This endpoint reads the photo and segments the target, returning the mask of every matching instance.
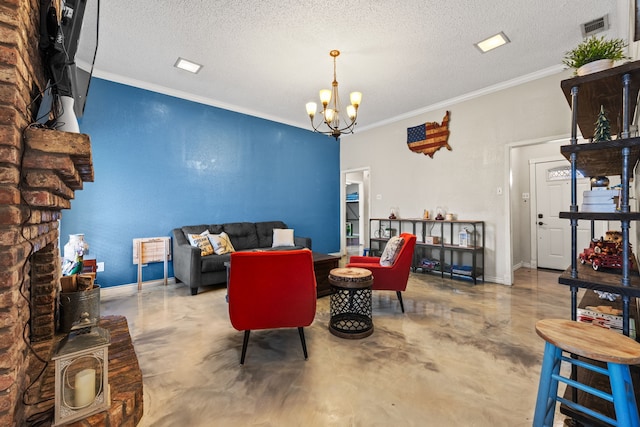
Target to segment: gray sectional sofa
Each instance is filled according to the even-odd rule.
[[[185,283],[191,290],[191,295],[196,295],[200,286],[214,285],[226,283],[227,275],[224,263],[230,260],[230,254],[201,256],[201,250],[190,245],[187,234],[199,234],[207,230],[212,234],[217,234],[224,232],[229,235],[232,245],[236,251],[263,250],[283,250],[307,248],[311,249],[311,239],[304,237],[294,237],[295,246],[277,247],[272,247],[273,239],[273,229],[288,229],[287,225],[280,221],[270,221],[266,222],[243,222],[220,224],[208,224],[184,226],[172,230],[173,268],[176,281]]]

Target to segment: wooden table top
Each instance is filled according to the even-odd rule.
[[[373,281],[373,276],[371,271],[363,268],[345,267],[335,268],[330,271],[328,279],[332,285],[344,288],[363,288],[370,287]]]
[[[595,325],[563,319],[544,319],[536,322],[536,332],[542,338],[568,352],[599,361],[630,365],[640,364],[640,344],[628,337]]]
[[[341,258],[340,256],[336,256],[328,254],[326,254],[318,252],[312,252],[313,258],[314,263],[323,261],[327,261],[332,260],[330,261],[336,260],[340,260]]]

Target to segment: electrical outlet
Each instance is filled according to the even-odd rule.
[[[376,200],[382,200],[382,194],[377,194],[376,196]]]
[[[523,192],[522,195],[522,199],[524,200],[528,200],[530,197],[530,193],[526,192]]]
[[[96,265],[96,272],[103,272],[104,270],[104,262],[97,262]]]

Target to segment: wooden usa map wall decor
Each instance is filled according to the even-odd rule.
[[[432,158],[436,151],[445,146],[450,152],[452,149],[448,144],[449,132],[449,122],[450,112],[446,110],[446,113],[441,124],[434,122],[428,122],[418,126],[407,128],[407,145],[410,150],[417,153],[422,153]]]

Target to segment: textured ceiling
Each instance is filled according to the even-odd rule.
[[[387,1],[365,0],[338,1],[264,0],[103,0],[100,4],[100,33],[94,72],[95,76],[189,99],[309,129],[304,103],[318,100],[318,89],[329,88],[332,80],[332,62],[328,51],[338,48],[337,76],[343,103],[351,90],[364,93],[356,129],[366,129],[424,111],[443,102],[530,75],[538,76],[560,71],[563,54],[582,39],[580,24],[608,14],[611,28],[605,35],[627,38],[629,9],[628,0],[489,0],[485,1],[451,0],[446,1],[422,0]],[[510,38],[511,44],[482,55],[473,44],[501,30]],[[204,65],[197,75],[172,67],[179,56]]]

